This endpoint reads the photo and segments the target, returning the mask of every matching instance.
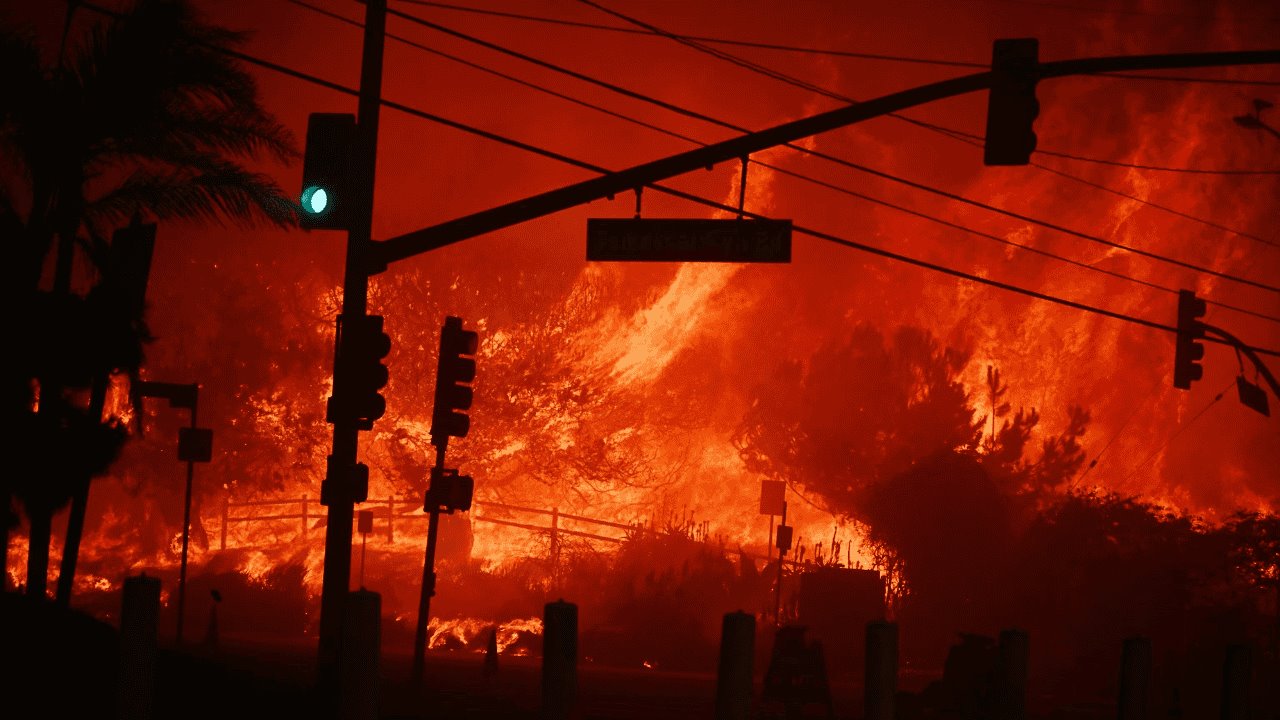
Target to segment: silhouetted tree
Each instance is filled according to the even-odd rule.
[[[42,66],[34,43],[8,32],[0,38],[0,142],[7,183],[0,190],[0,214],[20,219],[3,227],[12,262],[6,264],[6,287],[17,315],[12,346],[28,353],[5,379],[6,427],[22,427],[18,435],[32,441],[16,453],[9,488],[21,501],[32,526],[27,585],[33,594],[44,595],[51,513],[69,501],[85,472],[99,472],[110,464],[125,437],[119,428],[101,422],[101,401],[84,403],[86,386],[101,396],[107,372],[136,373],[146,332],[140,317],[116,319],[108,334],[82,332],[103,327],[104,316],[92,293],[82,301],[73,296],[73,255],[80,248],[94,267],[101,267],[111,229],[143,211],[157,218],[233,219],[245,224],[263,220],[284,228],[295,220],[293,207],[271,178],[248,169],[240,160],[264,153],[285,161],[297,155],[291,135],[262,108],[254,80],[221,50],[239,43],[244,35],[201,22],[186,1],[142,0],[129,12],[96,28],[52,69]],[[40,290],[47,259],[55,255],[53,292]],[[59,452],[82,455],[73,468],[59,461]]]

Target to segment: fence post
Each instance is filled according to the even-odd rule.
[[[549,552],[551,564],[551,572],[554,586],[558,589],[559,585],[558,579],[559,573],[559,566],[558,507],[554,507],[552,511],[550,530],[550,541]]]
[[[309,527],[308,504],[308,496],[304,495],[301,500],[302,532],[302,536],[305,541],[309,536]]]
[[[222,505],[221,518],[221,529],[220,550],[225,550],[227,542],[227,531],[229,512],[229,496],[224,496]]]
[[[387,500],[387,509],[388,513],[387,526],[387,540],[389,544],[394,543],[393,526],[395,511],[395,500],[394,496],[389,496]]]
[[[1119,688],[1118,714],[1119,720],[1148,720],[1148,694],[1151,677],[1152,649],[1151,641],[1144,637],[1133,637],[1125,640],[1123,644],[1121,670]]]

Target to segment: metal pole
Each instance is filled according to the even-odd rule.
[[[780,609],[781,587],[783,575],[783,565],[785,557],[785,551],[779,548],[779,560],[777,572],[777,578],[775,590],[775,610],[774,614],[775,620],[775,626],[781,626]],[[781,526],[786,524],[787,504],[784,500],[781,522]]]
[[[193,487],[194,461],[188,459],[187,466],[184,505],[184,511],[181,558],[178,591],[176,642],[181,645],[183,641],[183,635],[185,615],[185,595],[188,559],[189,535],[192,491]],[[194,430],[197,426],[197,400],[192,406],[190,415],[191,419],[190,427]]]
[[[367,310],[368,275],[366,262],[371,241],[371,232],[386,14],[386,0],[367,0],[366,5],[357,129],[357,146],[354,189],[356,205],[348,235],[344,275],[342,312],[344,316],[364,316]],[[323,692],[336,693],[339,685],[338,665],[341,653],[342,619],[350,589],[352,529],[354,509],[347,476],[325,479],[333,491],[328,499],[318,655],[319,682]],[[343,472],[355,466],[358,450],[358,429],[353,419],[339,416],[334,422],[331,466]],[[335,384],[342,381],[335,375]]]
[[[430,598],[435,594],[436,575],[434,566],[437,541],[439,512],[437,504],[431,499],[427,544],[425,554],[415,637],[414,654],[411,681],[420,685],[424,677],[425,657],[429,619]],[[436,448],[436,469],[443,469],[447,444],[441,442]]]
[[[768,539],[766,547],[766,566],[771,560],[774,541],[774,514],[769,514],[769,530]]]

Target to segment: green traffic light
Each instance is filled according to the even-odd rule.
[[[314,215],[318,215],[324,212],[328,204],[327,193],[323,187],[314,186],[305,189],[302,195],[302,206],[305,211]]]

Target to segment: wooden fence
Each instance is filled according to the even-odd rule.
[[[303,495],[299,498],[234,502],[224,498],[221,511],[220,550],[227,549],[228,529],[233,523],[248,523],[272,521],[299,521],[299,536],[305,539],[310,536],[311,522],[326,519],[326,513],[317,500]],[[472,506],[477,509],[487,509],[549,517],[549,524],[545,526],[479,514],[472,514],[473,521],[520,528],[533,532],[545,532],[550,534],[553,557],[558,553],[560,536],[565,535],[612,543],[622,543],[626,537],[605,535],[562,527],[564,520],[625,531],[638,531],[641,526],[596,519],[561,512],[557,509],[537,509],[492,502],[475,502]],[[395,542],[394,529],[398,521],[413,521],[426,520],[429,516],[421,511],[421,502],[388,497],[384,500],[368,500],[360,507],[373,511],[375,527],[383,524],[387,541]],[[237,510],[243,511],[250,508],[280,508],[261,515],[253,512],[237,514]]]

